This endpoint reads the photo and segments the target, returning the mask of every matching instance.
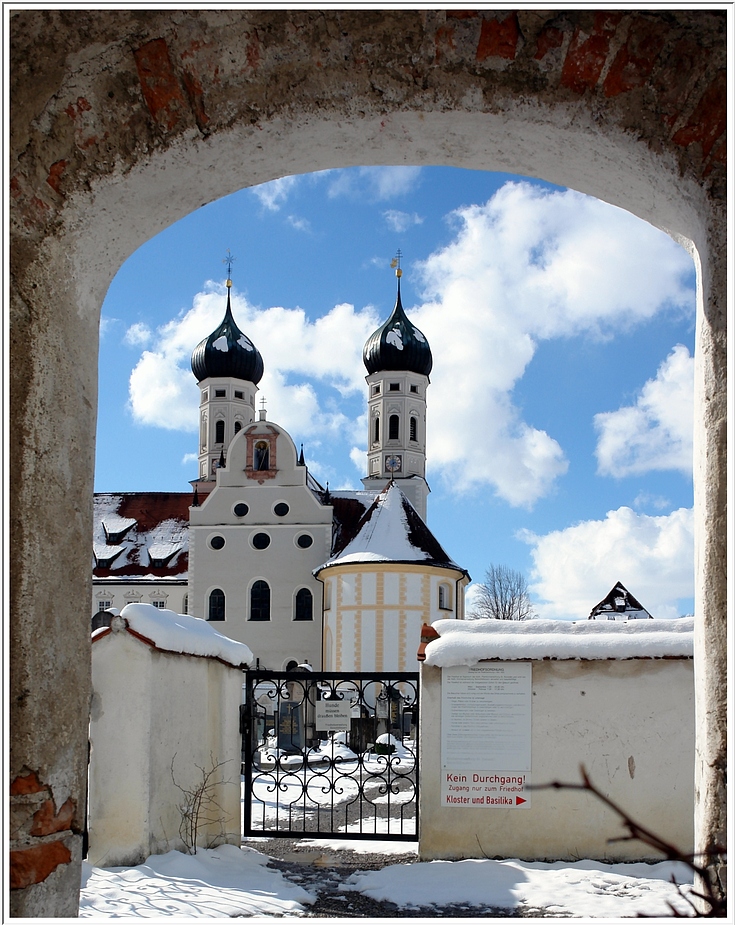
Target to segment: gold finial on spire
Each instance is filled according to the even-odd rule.
[[[227,264],[227,276],[226,285],[228,289],[232,287],[231,274],[231,270],[232,264],[236,259],[231,253],[228,248],[226,258],[224,258],[222,262]]]
[[[402,270],[400,265],[402,256],[402,253],[400,249],[398,249],[395,256],[391,262],[390,267],[396,269],[396,277],[400,279],[402,275]]]

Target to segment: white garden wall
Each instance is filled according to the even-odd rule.
[[[584,765],[593,783],[638,821],[688,853],[693,847],[694,787],[694,733],[692,620],[619,623],[573,624],[550,620],[508,625],[493,621],[456,622],[451,630],[438,623],[433,626],[437,639],[426,646],[426,659],[421,672],[420,858],[516,857],[528,860],[571,860],[586,858],[624,861],[661,859],[639,841],[609,841],[626,834],[617,816],[589,793],[527,788],[557,780],[580,784],[580,765]],[[530,723],[530,766],[521,792],[497,786],[497,794],[511,798],[510,805],[472,804],[472,772],[466,772],[469,802],[446,806],[448,783],[442,779],[457,759],[442,749],[442,689],[458,666],[518,665],[519,661],[531,664]],[[487,767],[475,769],[494,777],[514,776],[509,772]],[[457,781],[456,795],[463,797],[465,782]],[[517,792],[525,801],[515,805]],[[637,650],[646,657],[630,656]]]
[[[247,646],[221,637],[204,621],[141,604],[129,606],[106,627],[93,633],[92,664],[91,754],[89,772],[89,862],[100,866],[135,865],[153,854],[186,849],[180,833],[182,793],[173,781],[190,790],[203,780],[200,769],[223,763],[215,775],[218,782],[213,795],[220,807],[214,814],[217,821],[200,829],[199,844],[222,843],[239,844],[241,835],[239,710],[244,669],[253,659]]]

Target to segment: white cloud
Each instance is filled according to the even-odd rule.
[[[665,235],[622,211],[573,192],[548,192],[526,183],[509,183],[484,205],[462,208],[451,216],[456,228],[453,242],[410,271],[423,284],[425,303],[412,307],[403,296],[409,314],[431,343],[435,361],[428,398],[428,460],[430,479],[440,473],[454,491],[489,490],[512,505],[529,507],[550,492],[569,466],[562,448],[552,434],[532,425],[513,401],[513,389],[528,366],[541,339],[577,335],[604,337],[671,307],[680,312],[693,309],[693,293],[684,280],[691,269],[690,257]],[[364,370],[361,353],[364,342],[382,320],[370,306],[359,310],[345,302],[312,322],[300,308],[255,308],[235,293],[232,304],[238,324],[260,349],[266,366],[260,393],[267,398],[269,416],[313,446],[336,435],[357,447],[364,448]],[[197,296],[191,309],[154,333],[130,378],[130,406],[137,421],[173,429],[196,431],[198,391],[188,365],[193,347],[220,323],[224,309],[224,290],[214,288]],[[376,168],[339,172],[338,176],[374,181]],[[364,449],[360,449],[360,471],[364,471]]]
[[[307,219],[293,215],[288,215],[287,221],[295,230],[308,232],[311,231],[311,224]]]
[[[345,303],[336,306],[326,315],[311,323],[302,310],[274,307],[263,310],[251,305],[236,292],[232,296],[232,309],[238,325],[251,339],[263,354],[265,371],[259,386],[261,396],[266,398],[270,417],[293,433],[320,435],[346,434],[348,439],[359,439],[364,428],[362,418],[350,419],[340,407],[341,398],[364,392],[364,371],[361,358],[362,345],[379,321],[371,308],[360,311]],[[151,349],[144,352],[131,374],[129,385],[129,406],[135,420],[143,424],[193,432],[197,427],[199,393],[190,368],[190,357],[195,346],[218,326],[224,314],[225,298],[222,290],[211,290],[195,296],[193,307],[156,331]],[[316,391],[318,384],[329,386],[334,394],[319,401]]]
[[[542,618],[586,618],[593,606],[605,596],[617,581],[621,581],[655,618],[672,618],[680,615],[678,600],[693,597],[694,572],[693,509],[681,508],[667,515],[653,516],[637,513],[626,506],[608,512],[604,520],[588,521],[540,536],[526,531],[519,535],[532,546],[533,566],[529,588],[541,600],[535,607]]]
[[[404,232],[413,225],[419,225],[423,223],[423,218],[416,213],[411,214],[397,210],[392,209],[383,212],[383,217],[394,232],[400,233]]]
[[[297,176],[286,176],[251,188],[252,191],[264,207],[270,211],[278,211],[287,200],[299,179]]]
[[[138,322],[131,325],[126,331],[124,337],[124,342],[131,346],[144,346],[149,343],[152,333],[148,325],[142,322]]]
[[[693,293],[684,280],[692,265],[688,255],[666,235],[623,211],[572,191],[549,192],[525,183],[507,183],[487,203],[458,209],[452,217],[458,229],[453,242],[417,266],[427,301],[408,313],[432,344],[435,363],[429,395],[428,460],[432,472],[441,471],[460,492],[486,485],[511,504],[529,507],[551,490],[555,480],[568,469],[562,448],[552,435],[526,422],[512,400],[513,389],[533,357],[539,340],[579,335],[601,338],[648,319],[666,308],[681,312],[693,310]]]
[[[690,476],[692,468],[694,396],[694,361],[686,347],[678,344],[658,369],[655,379],[647,380],[634,405],[595,415],[594,425],[599,435],[596,452],[599,474],[617,477],[642,474],[656,470],[678,470]]]
[[[183,465],[188,465],[192,463],[196,463],[198,461],[198,457],[196,453],[188,453],[183,456],[181,463]]]
[[[421,167],[410,167],[397,166],[393,167],[362,167],[357,169],[340,171],[327,188],[330,199],[341,196],[364,197],[371,201],[383,201],[405,195],[412,191],[418,183],[421,173]]]
[[[633,506],[637,509],[647,507],[651,507],[657,510],[664,510],[671,507],[671,501],[667,497],[651,494],[641,490],[637,495],[633,502]]]

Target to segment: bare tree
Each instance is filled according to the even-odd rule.
[[[517,621],[534,618],[535,614],[530,598],[526,579],[523,574],[507,566],[491,564],[486,571],[484,581],[479,584],[471,615],[472,618],[486,618]]]

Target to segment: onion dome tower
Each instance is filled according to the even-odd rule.
[[[400,282],[401,282],[400,251],[391,266],[396,268],[397,296],[392,315],[368,338],[363,351],[363,360],[367,370],[368,398],[368,475],[362,480],[365,488],[379,491],[392,479],[399,485],[422,518],[426,519],[426,504],[429,488],[425,478],[426,456],[426,392],[433,363],[431,349],[425,336],[408,318],[402,306]]]
[[[196,346],[191,356],[191,367],[200,389],[199,469],[198,482],[215,481],[217,468],[225,461],[227,448],[232,439],[243,427],[253,422],[255,415],[255,394],[264,370],[262,357],[251,341],[236,325],[231,308],[231,264],[234,259],[228,252],[227,302],[225,315],[220,325]]]

